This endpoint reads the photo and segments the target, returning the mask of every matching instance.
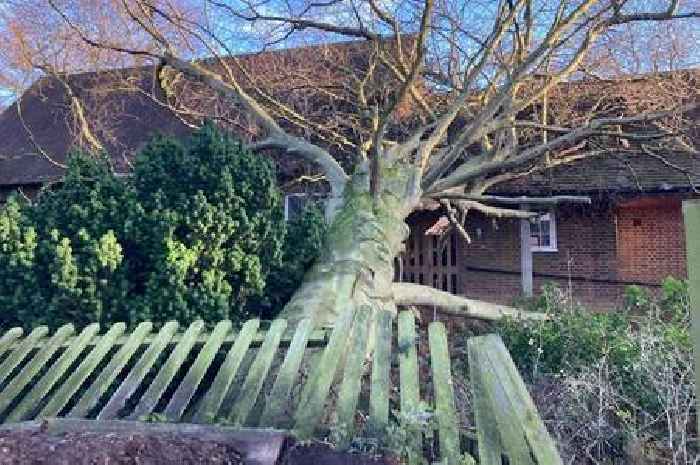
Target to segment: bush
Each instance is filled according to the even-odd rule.
[[[71,321],[80,324],[90,321],[105,322],[123,318],[124,306],[130,290],[129,273],[123,263],[125,249],[131,246],[124,233],[124,226],[133,215],[132,211],[135,207],[133,193],[118,179],[112,175],[104,159],[91,159],[85,156],[75,156],[70,160],[65,181],[60,187],[42,193],[38,202],[34,205],[12,198],[0,213],[6,234],[0,233],[0,263],[16,264],[0,267],[0,294],[11,297],[10,302],[4,299],[2,325],[34,326],[40,324],[58,325]]]
[[[562,292],[555,286],[548,285],[543,288],[543,293],[534,309],[548,314],[551,318],[546,321],[525,321],[505,320],[499,325],[498,329],[516,364],[533,381],[540,374],[567,372],[575,372],[605,357],[620,368],[629,367],[638,354],[639,349],[630,333],[630,322],[628,314],[624,312],[598,313],[594,314],[579,306],[571,305],[566,301]]]
[[[239,143],[221,133],[212,126],[206,126],[185,146],[169,138],[156,138],[142,152],[136,161],[133,183],[137,199],[146,214],[141,222],[133,221],[142,269],[143,314],[156,321],[171,319],[190,321],[198,318],[213,322],[224,318],[241,319],[247,315],[246,305],[250,297],[261,293],[265,286],[265,280],[272,267],[279,265],[285,230],[279,193],[273,168],[270,162],[243,149]]]
[[[320,254],[321,246],[324,240],[327,229],[323,213],[319,205],[309,202],[300,215],[292,219],[287,225],[287,231],[282,251],[282,259],[279,265],[273,267],[269,273],[265,290],[259,297],[252,299],[249,307],[254,314],[263,319],[268,319],[276,315],[291,298],[293,293],[299,288],[306,272]]]
[[[498,328],[516,363],[530,384],[530,388],[543,416],[548,423],[569,463],[583,464],[612,463],[615,458],[631,464],[656,463],[690,464],[695,456],[694,443],[688,438],[694,422],[694,384],[692,350],[689,332],[689,302],[686,282],[669,277],[663,283],[661,296],[656,300],[638,286],[627,289],[624,308],[618,312],[603,314],[586,313],[585,309],[571,305],[555,287],[548,286],[539,302],[539,309],[552,315],[551,321],[532,323],[509,321],[501,323]]]
[[[71,157],[64,182],[44,191],[33,204],[12,197],[0,213],[0,301],[2,326],[47,324],[54,327],[69,322],[80,326],[95,321],[105,324],[121,320],[131,324],[147,319],[159,323],[173,319],[186,323],[200,318],[210,322],[226,318],[236,321],[246,317],[265,289],[268,281],[272,282],[267,315],[276,313],[290,296],[287,286],[297,282],[314,256],[323,232],[312,212],[298,225],[292,225],[285,243],[286,228],[273,165],[269,160],[249,153],[237,141],[207,125],[185,144],[158,136],[138,155],[131,179],[114,176],[106,159],[77,154]],[[301,253],[292,253],[293,243],[302,244]],[[298,228],[308,228],[303,240]]]

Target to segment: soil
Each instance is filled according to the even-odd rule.
[[[207,441],[201,441],[191,437],[179,437],[175,435],[126,435],[87,433],[67,433],[60,435],[49,435],[43,432],[29,431],[0,432],[0,465],[189,465],[237,465],[242,464],[238,453],[229,445]]]
[[[299,443],[288,449],[280,461],[280,465],[399,465],[400,461],[387,457],[375,457],[357,454],[352,454],[335,451],[327,445],[314,443],[310,444]]]
[[[140,434],[80,433],[48,434],[42,431],[1,431],[0,436],[0,465],[204,465],[245,465],[238,453],[230,445],[211,441],[204,441],[188,436],[179,436],[175,434]],[[396,460],[337,452],[323,444],[299,443],[288,448],[279,461],[280,465],[398,465]]]

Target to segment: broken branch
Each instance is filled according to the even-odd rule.
[[[397,305],[415,305],[435,307],[442,313],[461,317],[495,321],[508,317],[517,319],[538,320],[548,320],[547,314],[523,311],[513,307],[500,305],[459,296],[427,286],[408,283],[393,283],[392,288]]]

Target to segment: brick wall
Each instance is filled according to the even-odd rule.
[[[630,284],[646,285],[652,291],[657,290],[660,282],[667,276],[685,277],[685,249],[680,197],[647,196],[616,202],[596,202],[591,206],[577,206],[561,207],[556,209],[557,252],[533,252],[534,287],[537,293],[545,282],[554,282],[573,295],[574,299],[594,309],[608,309],[620,305],[625,287]],[[472,213],[466,227],[472,239],[471,245],[462,240],[456,240],[458,292],[469,297],[508,304],[520,295],[520,226],[518,220],[489,218],[478,213]],[[409,217],[413,240],[440,216],[438,212],[433,212]],[[418,273],[418,267],[407,266],[406,271]]]
[[[581,207],[572,209],[559,209],[555,212],[558,248],[556,252],[533,252],[533,268],[535,272],[565,277],[572,275],[583,277],[595,277],[601,279],[614,279],[614,271],[610,266],[615,256],[615,245],[616,235],[614,223],[614,213],[608,208],[587,211]],[[520,272],[520,225],[518,220],[508,219],[495,219],[476,213],[469,218],[468,230],[473,238],[472,244],[464,244],[462,249],[463,261],[468,268],[475,268],[516,272]]]
[[[555,212],[557,251],[533,252],[534,290],[539,291],[545,282],[555,282],[561,287],[572,291],[575,299],[593,307],[602,307],[617,304],[620,285],[604,282],[616,280],[615,260],[616,254],[615,210],[606,205],[596,205],[595,208],[585,207],[558,208]],[[472,243],[463,245],[462,258],[467,273],[464,277],[462,292],[470,297],[510,304],[520,293],[520,225],[518,220],[508,219],[495,220],[479,214],[473,214],[468,228],[474,239]]]
[[[617,257],[619,278],[625,280],[657,283],[667,276],[686,277],[686,264],[685,241],[681,203],[681,199],[673,196],[653,199],[639,199],[621,203],[617,211],[617,226],[618,244]]]

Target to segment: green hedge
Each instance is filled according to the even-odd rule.
[[[109,158],[77,154],[71,157],[64,182],[45,189],[34,203],[13,196],[0,211],[0,326],[48,324],[53,327],[69,322],[80,325],[95,321],[106,323],[121,321],[133,324],[146,319],[158,322],[174,319],[184,323],[200,318],[210,322],[229,317],[235,321],[262,312],[269,316],[280,309],[317,253],[323,234],[323,219],[318,212],[308,213],[291,225],[288,237],[274,167],[269,160],[246,151],[241,144],[208,124],[185,143],[165,137],[156,137],[138,155],[131,178],[116,177],[109,165]],[[301,254],[290,253],[291,244],[299,240],[298,230],[313,230]]]

